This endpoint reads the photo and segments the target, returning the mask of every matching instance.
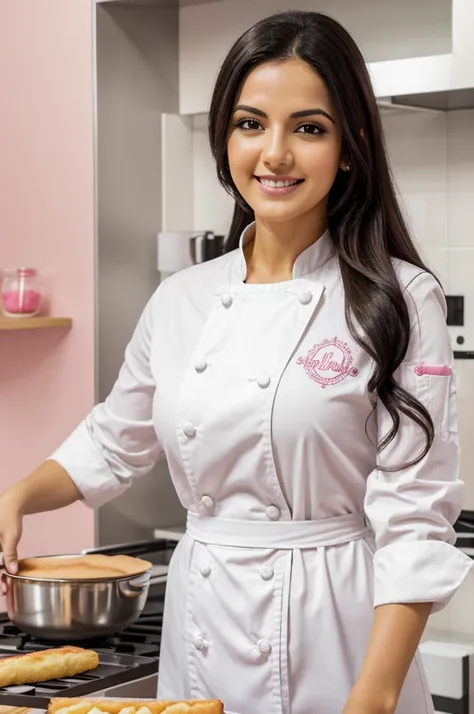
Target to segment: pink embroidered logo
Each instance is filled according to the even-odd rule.
[[[322,388],[339,383],[348,376],[357,376],[359,369],[352,367],[353,357],[349,345],[336,337],[330,339],[325,339],[323,342],[313,346],[306,358],[300,357],[297,360],[297,364],[302,364],[306,372],[311,379],[320,384]]]
[[[448,365],[427,365],[421,364],[414,367],[414,371],[417,376],[429,375],[432,376],[451,376],[453,372],[452,368]]]

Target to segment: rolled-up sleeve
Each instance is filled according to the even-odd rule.
[[[161,451],[153,423],[152,414],[155,385],[150,363],[157,291],[145,308],[125,352],[125,359],[117,380],[108,398],[102,403],[98,404],[84,420],[49,458],[59,463],[68,473],[78,488],[87,504],[92,507],[98,507],[124,492],[135,478],[147,473],[154,465]]]
[[[433,612],[442,609],[454,594],[473,564],[470,558],[454,547],[456,536],[453,526],[462,508],[463,484],[459,477],[459,452],[456,393],[452,348],[446,322],[446,306],[443,292],[434,278],[426,273],[420,273],[408,286],[405,293],[411,324],[410,342],[404,361],[394,375],[397,383],[423,404],[430,413],[434,426],[434,441],[428,453],[419,463],[391,472],[375,469],[368,477],[365,510],[375,534],[376,550],[374,558],[375,606],[394,603],[434,602]],[[411,419],[401,414],[399,430],[395,438],[379,455],[379,467],[392,468],[411,461],[422,452],[425,442],[424,432]],[[392,427],[392,419],[380,401],[376,408],[379,443]]]

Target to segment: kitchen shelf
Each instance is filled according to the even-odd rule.
[[[69,329],[72,325],[72,318],[56,317],[51,317],[45,316],[26,318],[11,318],[3,317],[0,313],[0,331],[32,330],[39,329],[64,328]]]

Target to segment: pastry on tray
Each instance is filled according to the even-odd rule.
[[[28,684],[32,684],[40,682],[74,676],[95,669],[99,664],[99,656],[95,651],[69,646],[12,656],[0,659],[0,687]]]
[[[47,714],[223,714],[223,704],[217,700],[182,701],[136,700],[94,699],[76,698],[53,698],[50,702]]]

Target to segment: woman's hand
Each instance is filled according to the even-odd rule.
[[[50,511],[65,507],[81,499],[82,495],[63,467],[53,460],[47,460],[28,476],[14,485],[10,489],[0,496],[0,549],[2,550],[5,569],[12,574],[16,574],[18,567],[17,547],[22,535],[22,525],[23,517],[32,514]]]
[[[18,564],[17,547],[21,538],[22,532],[22,524],[23,516],[19,505],[16,499],[7,492],[0,496],[0,545],[3,555],[4,568],[11,574],[15,574],[18,569]]]

